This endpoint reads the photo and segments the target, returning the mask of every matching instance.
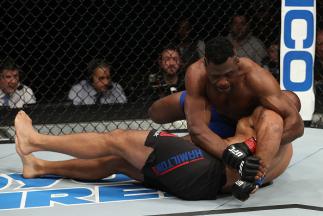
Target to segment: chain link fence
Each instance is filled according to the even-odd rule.
[[[252,58],[260,59],[259,63],[264,65],[270,62],[266,50],[273,44],[279,44],[280,30],[280,0],[249,1],[233,0],[167,1],[157,0],[153,1],[95,0],[82,1],[78,0],[66,1],[62,0],[48,1],[2,0],[0,4],[1,15],[1,60],[11,57],[19,68],[20,83],[18,87],[24,85],[31,88],[37,102],[31,104],[26,100],[23,108],[30,115],[40,131],[53,134],[64,133],[69,133],[73,131],[104,131],[116,128],[143,128],[160,127],[148,120],[147,111],[152,102],[156,99],[149,78],[151,74],[160,72],[158,60],[161,52],[165,47],[175,46],[182,58],[180,79],[184,79],[185,68],[202,55],[204,42],[219,35],[231,35],[235,16],[243,16],[247,23],[236,25],[241,29],[241,25],[249,26],[249,32],[257,39],[257,43],[264,47],[265,53],[254,53]],[[105,59],[108,65],[109,74],[113,82],[122,88],[122,93],[126,98],[126,102],[118,103],[111,102],[98,104],[94,103],[75,105],[69,97],[69,93],[73,86],[82,80],[86,83],[91,83],[92,76],[88,69],[89,63],[94,59]],[[12,125],[15,114],[20,108],[2,106],[1,111],[1,125],[9,128],[9,133],[13,134]],[[163,127],[170,128],[186,128],[185,121]],[[81,93],[75,92],[74,98]],[[249,47],[246,53],[240,55],[248,55]],[[186,35],[181,34],[186,30]]]

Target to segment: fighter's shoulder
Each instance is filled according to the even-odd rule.
[[[268,72],[262,67],[261,66],[250,59],[248,58],[242,58],[240,59],[241,63],[241,69],[245,72],[246,76],[246,81],[251,84],[261,82],[259,83],[263,83],[266,79],[269,83],[271,79],[272,81],[272,75]]]
[[[188,67],[186,73],[193,73],[197,75],[201,75],[206,74],[206,70],[204,62],[204,58],[200,59],[192,64]]]
[[[257,73],[257,72],[265,70],[261,67],[261,66],[249,58],[244,57],[240,57],[239,59],[241,68],[247,72],[251,74]]]

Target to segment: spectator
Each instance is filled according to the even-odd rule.
[[[197,39],[195,32],[194,32],[190,22],[188,18],[184,18],[180,20],[176,33],[176,37],[178,48],[179,51],[182,58],[183,66],[184,70],[185,69],[200,58],[204,56],[205,52],[205,43],[201,40]]]
[[[36,103],[36,99],[32,90],[32,89],[20,83],[20,76],[19,67],[15,63],[13,59],[7,57],[2,63],[0,67],[0,106],[7,106],[11,108],[22,108],[24,104],[32,104]]]
[[[84,80],[73,86],[69,92],[68,97],[71,101],[72,100],[74,105],[80,105],[103,104],[126,103],[127,99],[124,93],[123,89],[119,84],[112,82],[110,71],[110,67],[108,63],[104,60],[100,59],[95,59],[89,63],[88,68],[88,79]]]
[[[150,84],[154,91],[154,95],[158,95],[153,99],[158,99],[176,92],[184,90],[185,86],[183,72],[181,69],[182,64],[181,59],[180,52],[175,48],[171,46],[163,49],[158,58],[159,70],[158,72],[149,75],[149,80]]]
[[[280,70],[279,47],[277,43],[272,43],[268,48],[267,50],[268,56],[263,59],[262,62],[262,66],[267,70],[271,72],[278,82],[279,82],[280,78]]]
[[[314,73],[315,81],[323,80],[323,29],[319,29],[317,30],[316,41],[316,52],[314,69]]]
[[[316,51],[314,69],[315,89],[316,107],[316,111],[323,112],[323,29],[319,29],[317,30],[316,41]]]
[[[236,49],[237,51],[237,55],[241,57],[248,57],[254,61],[259,64],[261,64],[261,60],[265,58],[266,56],[266,50],[264,45],[263,42],[251,34],[250,30],[248,17],[244,15],[237,15],[233,17],[231,25],[230,34],[229,32],[228,38],[232,43]]]

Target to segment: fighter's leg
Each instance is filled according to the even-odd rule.
[[[155,122],[160,124],[169,123],[179,120],[183,120],[185,119],[185,115],[183,109],[183,108],[180,103],[180,99],[183,92],[178,92],[162,98],[154,102],[149,109],[148,114],[149,112],[149,117]]]
[[[95,159],[73,159],[61,161],[49,161],[41,159],[35,157],[31,154],[27,155],[23,155],[17,148],[17,152],[20,157],[23,164],[23,176],[26,178],[34,178],[52,174],[74,179],[91,180],[98,180],[109,176],[116,173],[123,173],[137,180],[142,181],[143,177],[139,170],[130,165],[128,162],[119,157],[115,156],[111,156],[103,157]]]
[[[25,155],[35,151],[52,151],[67,154],[77,158],[88,159],[102,157],[111,155],[118,156],[128,161],[132,165],[138,169],[141,169],[144,165],[149,155],[153,149],[144,145],[149,132],[150,131],[133,131],[117,130],[107,133],[83,133],[59,136],[44,135],[38,133],[33,129],[31,120],[27,115],[27,114],[21,111],[16,115],[15,124],[17,140],[17,146],[21,151]]]
[[[261,107],[257,107],[254,111],[251,117],[245,119],[241,119],[237,127],[236,136],[243,134],[249,136],[255,136],[257,140],[256,144],[255,151],[251,149],[247,155],[239,165],[238,169],[243,180],[252,181],[256,180],[260,178],[265,175],[268,168],[279,149],[282,135],[283,127],[283,119],[276,113],[270,110],[265,109]],[[247,145],[252,144],[248,141],[244,141]],[[251,155],[253,151],[255,156]],[[245,123],[248,121],[248,124]]]
[[[257,142],[255,156],[251,155],[243,159],[239,166],[239,173],[241,176],[241,180],[236,181],[232,187],[232,192],[233,196],[242,201],[248,199],[250,194],[255,192],[264,182],[266,174],[273,160],[279,149],[281,139],[283,130],[283,119],[276,113],[270,110],[263,109],[262,107],[258,107],[254,112],[249,120],[256,134]]]
[[[276,113],[270,110],[262,109],[259,118],[255,124],[257,143],[256,151],[255,155],[261,159],[262,167],[265,167],[264,173],[268,169],[274,158],[277,154],[279,150],[283,129],[283,119]]]
[[[289,164],[292,157],[293,150],[291,142],[290,144],[281,145],[278,152],[277,153],[271,162],[271,163],[269,166],[268,171],[266,175],[264,183],[265,182],[266,183],[270,182],[279,176],[285,171]]]
[[[255,109],[255,110],[251,118],[253,122],[253,126],[256,132],[257,142],[256,154],[261,160],[263,166],[268,169],[274,161],[274,157],[279,156],[283,150],[286,151],[284,147],[281,146],[285,144],[280,142],[282,141],[284,123],[282,118],[276,113],[270,110],[259,107]],[[286,97],[286,100],[290,100],[291,104],[299,111],[301,106],[299,99],[295,93],[288,91],[283,91],[283,93]],[[283,164],[275,164],[280,167],[280,169],[276,168],[275,170],[285,170],[288,164],[281,163]],[[277,175],[280,175],[279,171],[277,171]]]

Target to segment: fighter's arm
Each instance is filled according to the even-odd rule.
[[[185,111],[188,128],[192,141],[197,145],[202,148],[209,153],[219,158],[221,158],[224,150],[226,146],[223,140],[217,135],[209,129],[208,124],[210,121],[211,116],[210,113],[210,106],[207,100],[205,91],[206,89],[207,77],[204,70],[195,71],[199,69],[197,65],[193,65],[188,68],[186,74],[185,83],[187,94],[185,100]]]
[[[270,73],[261,67],[257,67],[258,71],[249,74],[247,82],[251,90],[258,93],[259,97],[260,104],[265,108],[272,110],[279,114],[284,120],[284,128],[281,143],[286,144],[291,142],[297,138],[303,135],[304,129],[304,125],[300,115],[294,104],[284,95],[279,86],[277,82]]]
[[[256,148],[255,155],[246,157],[240,165],[239,173],[241,177],[241,180],[239,180],[233,185],[232,190],[232,194],[237,198],[242,201],[244,201],[249,198],[250,193],[252,193],[257,189],[257,185],[259,186],[264,182],[266,173],[279,149],[283,130],[283,120],[281,116],[273,111],[262,107],[257,107],[252,114],[248,119],[249,124],[243,124],[247,121],[240,122],[239,120],[237,131],[243,129],[242,133],[246,130],[248,134],[250,128],[252,132],[256,134],[257,143]],[[246,126],[238,128],[242,125],[241,124]]]
[[[275,112],[271,110],[261,107],[257,107],[254,111],[250,118],[251,122],[250,123],[255,132],[257,141],[257,145],[255,155],[260,158],[262,162],[262,166],[264,166],[266,172],[272,160],[277,153],[278,152],[281,141],[283,130],[283,120],[281,116]]]

